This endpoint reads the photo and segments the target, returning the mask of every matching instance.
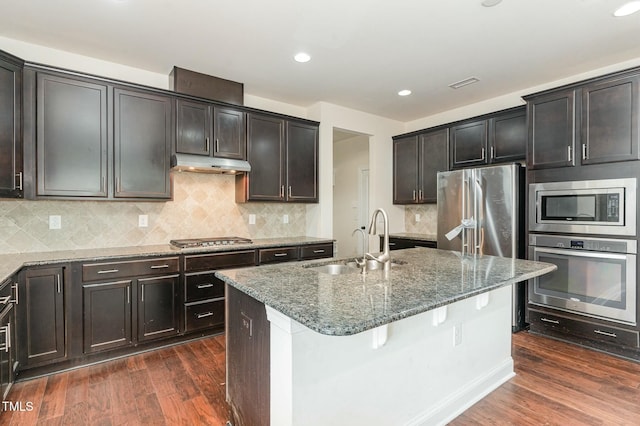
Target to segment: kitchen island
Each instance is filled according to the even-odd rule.
[[[333,275],[316,266],[345,263],[336,259],[292,265],[280,265],[221,271],[215,274],[227,283],[227,397],[232,408],[235,425],[397,425],[444,424],[514,375],[511,354],[511,284],[553,271],[556,267],[550,264],[489,256],[462,257],[456,252],[424,248],[395,251],[392,256],[393,264],[388,274],[381,270]]]

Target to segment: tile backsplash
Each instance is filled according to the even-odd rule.
[[[188,173],[173,173],[174,200],[166,202],[65,201],[42,201],[6,200],[0,201],[0,254],[42,251],[163,244],[168,243],[170,239],[219,236],[236,236],[254,238],[288,237],[306,235],[306,207],[302,204],[266,203],[235,204],[235,176]],[[62,224],[61,229],[49,230],[49,215],[60,215]],[[138,215],[148,215],[148,227],[138,227]],[[249,225],[250,214],[256,215],[256,225]],[[288,224],[283,223],[283,215],[288,215]]]
[[[424,204],[420,205],[405,205],[405,232],[410,233],[437,234],[437,204]],[[420,222],[416,221],[416,214],[420,214]]]

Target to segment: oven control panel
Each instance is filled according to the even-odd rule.
[[[565,249],[586,250],[591,251],[635,254],[637,251],[637,242],[634,240],[596,238],[582,238],[578,236],[544,235],[540,234],[529,234],[529,246]]]

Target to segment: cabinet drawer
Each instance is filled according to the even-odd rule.
[[[221,326],[224,324],[225,314],[225,305],[224,300],[219,300],[215,301],[185,305],[185,331],[188,332],[211,327]]]
[[[199,300],[218,298],[224,297],[224,282],[214,276],[214,272],[207,272],[203,273],[186,274],[185,278],[185,302],[191,302]]]
[[[299,247],[294,247],[279,248],[269,249],[259,249],[259,263],[261,264],[268,263],[285,262],[299,259]]]
[[[242,250],[244,251],[239,251],[211,254],[185,256],[185,272],[205,271],[246,266],[256,266],[256,250]]]
[[[171,257],[169,258],[162,258],[128,261],[83,264],[82,269],[82,273],[83,281],[109,280],[115,278],[119,278],[137,276],[166,274],[179,272],[179,257]]]
[[[306,260],[330,257],[333,257],[333,243],[327,243],[323,244],[319,244],[300,246],[300,259]]]
[[[597,341],[611,343],[616,345],[636,348],[640,347],[640,337],[637,331],[623,329],[588,321],[583,321],[569,318],[559,315],[549,314],[545,312],[530,310],[528,315],[532,330],[537,331],[543,331],[547,330],[584,338]]]

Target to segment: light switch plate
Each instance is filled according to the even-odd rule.
[[[415,222],[420,222],[421,220],[421,215],[419,214],[415,214]]]
[[[256,223],[256,215],[254,214],[249,214],[249,224],[251,225],[255,225]]]
[[[142,214],[138,216],[138,226],[141,227],[148,227],[148,215],[144,214]]]
[[[289,216],[288,214],[284,214],[282,218],[283,225],[284,224],[288,224],[289,222]]]
[[[49,229],[61,229],[61,224],[62,226],[61,220],[61,216],[59,215],[50,215],[49,218]]]

